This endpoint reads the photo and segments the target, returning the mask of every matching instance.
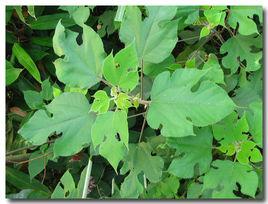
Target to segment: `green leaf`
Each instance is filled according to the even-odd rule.
[[[29,15],[30,15],[34,18],[36,19],[34,6],[27,6],[28,11]]]
[[[178,22],[175,20],[171,21],[175,16],[178,7],[172,6],[147,6],[148,16],[142,22],[142,16],[140,11],[138,7],[132,6],[125,7],[126,8],[124,17],[121,24],[119,35],[121,41],[127,45],[131,43],[135,40],[136,47],[140,64],[143,62],[160,63],[170,55],[177,42],[177,30]]]
[[[202,184],[198,183],[193,183],[195,182],[191,183],[188,187],[187,192],[187,199],[198,199],[202,192]]]
[[[39,92],[31,90],[23,91],[25,101],[28,106],[33,110],[37,109],[41,109],[44,105],[44,100],[48,101],[53,99],[53,89],[49,81],[49,79],[47,79],[43,81],[41,85],[43,91]]]
[[[64,92],[74,92],[83,93],[81,94],[86,95],[88,91],[88,89],[84,88],[75,87],[71,87],[67,85],[64,87]]]
[[[136,199],[140,196],[139,195],[144,191],[143,186],[139,180],[137,175],[135,173],[131,172],[130,172],[128,176],[124,179],[124,181],[121,185],[120,194],[121,198]]]
[[[128,149],[128,145],[129,135],[128,130],[127,115],[125,111],[119,111],[113,112],[109,111],[109,112],[102,114],[98,115],[91,129],[92,141],[94,148],[99,147],[99,153],[108,160],[117,173],[117,167],[119,162],[123,159],[126,154]],[[111,150],[114,152],[111,154]]]
[[[169,55],[165,60],[160,63],[156,64],[152,63],[144,63],[144,74],[152,78],[154,78],[159,74],[163,72],[168,70],[173,63],[175,63],[175,59],[173,55]]]
[[[94,99],[94,100],[91,107],[91,111],[97,112],[100,113],[106,113],[108,111],[110,104],[110,99],[106,92],[102,90],[99,90],[93,95]]]
[[[227,55],[223,57],[222,62],[223,66],[227,68],[227,69],[231,69],[231,74],[235,73],[240,65],[240,63],[238,63],[244,60],[246,61],[246,71],[255,71],[261,68],[260,60],[262,59],[262,51],[254,52],[253,51],[252,47],[255,47],[257,44],[258,38],[254,38],[254,36],[246,36],[238,35],[228,39],[221,47],[220,49],[220,53],[223,54],[227,53]]]
[[[72,87],[87,88],[91,87],[100,81],[102,74],[102,64],[106,54],[105,53],[102,42],[99,36],[95,33],[93,29],[83,24],[83,36],[82,34],[83,43],[80,45],[77,44],[76,40],[78,33],[69,30],[65,30],[64,26],[59,22],[56,28],[55,33],[53,39],[53,47],[56,54],[60,57],[64,56],[64,58],[58,58],[54,63],[56,70],[56,74],[59,80],[64,83]]]
[[[13,46],[12,51],[13,53],[16,57],[21,65],[25,67],[30,74],[39,82],[41,83],[41,80],[39,71],[37,67],[29,54],[17,43],[16,42]]]
[[[91,141],[91,127],[95,119],[95,115],[93,113],[89,113],[90,107],[87,98],[83,94],[79,93],[63,93],[54,99],[46,108],[53,115],[51,118],[45,110],[40,110],[36,111],[29,121],[24,124],[18,133],[24,137],[27,140],[31,142],[35,145],[40,145],[46,142],[48,137],[52,134],[56,132],[57,134],[62,133],[62,136],[55,141],[53,150],[54,152],[54,157],[61,156],[67,156],[72,155],[78,152],[83,148],[89,145]]]
[[[14,6],[14,8],[20,20],[24,23],[26,23],[25,20],[24,15],[23,17],[23,13],[22,6]]]
[[[46,195],[46,198],[48,198],[50,194],[50,191],[47,186],[44,185],[39,182],[38,180],[34,179],[30,181],[30,176],[18,170],[7,166],[6,169],[6,178],[7,182],[11,184],[20,189],[31,189],[41,191]]]
[[[221,84],[225,84],[224,79],[224,75],[223,70],[222,70],[216,55],[214,54],[209,54],[208,56],[208,60],[204,63],[203,68],[203,70],[208,70],[208,73],[203,77],[206,79],[208,79],[212,81],[213,82]]]
[[[11,84],[18,78],[20,74],[23,69],[15,68],[13,66],[10,62],[6,60],[6,85],[10,85]]]
[[[127,112],[128,108],[132,107],[132,103],[130,101],[130,96],[126,95],[128,94],[123,93],[119,93],[116,99],[114,100],[116,104],[117,108],[121,109],[122,110],[126,110]]]
[[[260,22],[262,22],[263,16],[262,7],[260,6],[231,6],[230,9],[230,15],[228,19],[228,22],[230,26],[234,29],[236,29],[238,23],[238,26],[239,24],[238,30],[240,34],[245,35],[250,35],[256,33],[258,33],[257,26],[254,21],[253,18],[254,15],[258,15],[259,17]]]
[[[115,24],[114,19],[116,14],[114,10],[106,10],[103,14],[99,16],[98,22],[98,26],[100,27],[97,27],[98,31],[96,32],[101,36],[99,37],[104,37],[106,34],[106,32],[108,36],[115,32],[118,28],[118,24]]]
[[[36,30],[51,30],[56,28],[57,24],[59,21],[60,20],[64,27],[69,27],[75,25],[75,23],[73,19],[69,17],[69,14],[65,13],[55,13],[57,14],[53,14],[36,17],[38,18],[29,23],[31,24],[30,25],[31,29]]]
[[[200,175],[208,171],[212,160],[212,139],[213,137],[210,128],[203,128],[196,131],[196,136],[190,136],[182,138],[168,138],[167,143],[169,146],[175,148],[177,157],[173,159],[168,169],[168,172],[178,177],[183,178],[191,178],[195,176],[195,170],[197,175]]]
[[[51,47],[53,46],[52,43],[52,38],[50,37],[44,37],[34,36],[36,37],[32,37],[31,40],[32,43],[38,45],[47,47]]]
[[[6,195],[6,198],[11,199],[27,199],[29,195],[33,190],[31,189],[23,189],[25,190],[21,190],[19,193],[9,194]]]
[[[176,17],[178,20],[178,30],[182,30],[189,25],[195,23],[199,18],[199,6],[177,6],[177,10]]]
[[[258,178],[257,173],[253,171],[252,167],[244,165],[234,162],[227,160],[223,161],[221,160],[217,160],[212,163],[212,167],[210,170],[204,177],[203,191],[207,189],[213,190],[212,198],[222,199],[239,198],[233,192],[234,190],[238,191],[237,183],[241,184],[241,192],[246,195],[254,197],[257,190],[258,182]]]
[[[69,171],[68,169],[61,178],[59,183],[58,183],[51,196],[52,199],[59,198],[72,198],[71,196],[73,191],[75,190],[75,183],[72,176]],[[63,187],[63,188],[61,187],[62,185]]]
[[[235,146],[239,141],[243,141],[247,139],[247,135],[243,134],[244,132],[248,132],[249,128],[248,129],[248,124],[245,116],[238,120],[238,116],[237,116],[236,112],[232,112],[232,114],[231,114],[218,123],[213,125],[212,127],[214,136],[216,140],[218,140],[221,145],[219,149],[224,152],[228,155],[233,155],[235,152]]]
[[[134,42],[129,45],[120,51],[113,57],[112,52],[109,56],[108,55],[104,61],[103,66],[103,74],[106,79],[107,80],[112,84],[116,86],[119,86],[123,91],[127,92],[133,90],[137,85],[139,80],[138,67],[138,60]]]
[[[123,198],[138,198],[139,194],[143,191],[141,183],[139,182],[138,175],[142,173],[151,182],[155,183],[160,181],[162,175],[162,171],[164,164],[164,162],[162,158],[158,156],[151,156],[152,149],[150,145],[146,143],[142,142],[143,143],[129,145],[129,152],[120,171],[121,174],[126,174],[130,169],[130,173],[125,179],[121,186],[120,193]]]
[[[261,69],[247,76],[246,72],[242,72],[239,79],[238,88],[234,90],[235,94],[233,98],[234,101],[238,106],[243,107],[248,107],[251,103],[262,99],[263,90],[262,86],[263,82],[262,77],[263,79],[263,70]],[[239,116],[240,115],[244,112],[238,109]]]
[[[217,124],[213,125],[213,133],[216,140],[218,140],[221,145],[218,149],[224,153],[229,156],[236,154],[237,160],[242,164],[248,164],[250,159],[251,162],[258,162],[262,160],[261,154],[257,148],[255,148],[256,144],[253,142],[248,140],[248,136],[244,133],[249,131],[249,127],[245,115],[238,120],[237,118],[237,114],[234,112],[228,116],[223,120]]]
[[[36,91],[28,90],[23,92],[25,101],[28,106],[33,110],[42,108],[43,104],[43,99],[40,93]]]
[[[248,164],[249,162],[249,160],[254,163],[262,161],[262,156],[259,150],[260,149],[255,148],[256,144],[254,142],[250,141],[244,141],[240,146],[240,148],[237,154],[237,160],[242,164]]]
[[[211,29],[208,27],[206,26],[202,28],[200,32],[200,38],[204,37],[210,34]]]
[[[31,181],[36,175],[43,171],[47,164],[48,160],[52,158],[53,154],[51,154],[51,148],[50,148],[43,152],[41,151],[36,151],[32,153],[29,159],[29,164],[28,169]]]
[[[255,102],[254,102],[249,105],[249,109],[246,114],[249,126],[249,130],[252,135],[253,139],[256,143],[258,146],[262,148],[262,132],[263,128],[262,124],[263,124],[262,112],[263,108],[262,102],[263,101],[259,100]]]
[[[51,196],[52,199],[77,199],[86,198],[86,195],[84,195],[84,190],[88,190],[88,182],[90,178],[91,168],[91,160],[88,165],[84,168],[80,176],[80,179],[78,183],[77,188],[76,187],[73,177],[70,173],[68,169],[61,178],[59,182],[53,192]]]
[[[5,9],[5,15],[6,19],[5,23],[7,24],[10,20],[14,11],[14,7],[12,6],[6,6]],[[7,41],[7,37],[6,35],[6,39]]]
[[[157,76],[154,82],[151,93],[151,100],[147,117],[148,124],[153,128],[156,129],[162,124],[161,134],[166,137],[182,137],[191,135],[195,135],[193,131],[193,125],[196,126],[203,127],[218,122],[232,112],[235,105],[224,90],[212,82],[210,81],[202,81],[197,90],[192,91],[193,86],[208,72],[195,69],[177,69],[170,78],[170,72],[163,72]]]
[[[42,91],[40,93],[43,99],[48,101],[53,99],[53,87],[52,87],[50,82],[49,79],[49,78],[45,80],[44,80],[41,85],[42,89]]]
[[[204,11],[204,15],[206,18],[209,24],[209,27],[212,28],[216,27],[216,26],[220,25],[225,27],[225,20],[226,14],[225,10],[228,8],[225,6],[211,6],[210,8]]]
[[[177,192],[180,185],[179,179],[177,177],[170,175],[172,176],[167,177],[161,181],[157,183],[151,183],[148,187],[146,195],[145,193],[145,198],[148,199],[172,199],[177,198]]]
[[[63,10],[68,11],[70,16],[71,17],[72,17],[76,24],[80,25],[82,28],[84,24],[87,20],[90,14],[90,9],[89,7],[81,6],[60,6],[60,9]]]

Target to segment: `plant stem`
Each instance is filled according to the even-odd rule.
[[[99,78],[101,82],[102,82],[107,85],[107,86],[112,87],[113,85],[104,79],[103,78]]]
[[[149,105],[151,101],[148,101],[140,99],[139,102],[139,104],[145,105],[145,106]]]
[[[31,154],[29,153],[26,154],[12,155],[6,157],[6,161],[10,163],[18,163],[23,161],[28,160]]]
[[[143,62],[143,58],[141,61],[141,100],[143,100],[143,68],[144,70],[143,65],[144,67]]]
[[[144,184],[144,188],[147,189],[147,183],[145,174],[143,174]]]
[[[91,158],[90,156],[89,158],[86,174],[85,181],[82,195],[82,199],[85,199],[87,196],[88,192],[88,188],[90,180],[91,171],[92,167],[92,163]]]
[[[136,117],[142,115],[143,115],[147,112],[143,112],[141,113],[140,113],[133,115],[127,117],[130,118]]]
[[[32,145],[30,146],[23,147],[7,152],[6,155],[7,156],[17,152],[29,149],[36,147],[38,146],[36,145]],[[45,143],[43,144],[47,144],[55,142],[56,139],[54,139],[49,141],[48,141]]]
[[[112,180],[111,194],[111,197],[114,193],[114,177]]]
[[[147,111],[147,109],[144,116],[144,118],[141,130],[138,142],[139,144],[141,141],[141,140],[144,130],[146,121]]]

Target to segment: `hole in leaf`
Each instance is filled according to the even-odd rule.
[[[121,139],[119,133],[116,133],[115,137],[117,141],[121,141]]]
[[[116,63],[115,66],[116,68],[120,68],[120,64],[118,63]]]
[[[156,156],[156,153],[155,152],[151,152],[151,156]]]

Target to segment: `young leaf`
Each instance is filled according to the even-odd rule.
[[[134,89],[138,83],[139,79],[138,70],[138,60],[134,42],[129,45],[120,51],[113,57],[112,52],[109,56],[108,55],[104,61],[103,66],[103,74],[106,79],[107,80],[112,84],[116,86],[118,86],[123,89],[122,90],[126,92],[130,91]]]
[[[183,178],[190,178],[194,177],[195,168],[198,168],[198,176],[208,171],[210,164],[212,160],[212,139],[213,137],[210,129],[206,127],[198,130],[195,136],[190,136],[182,138],[167,138],[167,144],[171,147],[176,148],[176,155],[179,157],[173,159],[168,169],[168,172],[178,177]],[[184,155],[180,157],[179,155]]]
[[[212,82],[210,81],[202,81],[198,89],[194,91],[191,90],[193,87],[208,71],[204,71],[195,69],[177,69],[170,78],[170,72],[163,72],[157,76],[154,82],[151,93],[151,101],[147,117],[148,124],[153,128],[156,129],[162,124],[161,135],[168,137],[182,137],[191,135],[195,135],[193,131],[193,125],[203,127],[218,122],[232,112],[235,105],[224,90]]]
[[[100,113],[104,113],[108,111],[110,104],[110,99],[106,92],[102,90],[98,90],[94,95],[94,100],[91,107],[91,111],[97,112]]]
[[[39,71],[37,67],[32,59],[28,53],[17,43],[16,42],[13,46],[12,51],[13,53],[16,57],[21,65],[25,67],[30,74],[39,82],[41,83],[41,80]]]
[[[176,20],[172,21],[175,16],[178,7],[172,6],[167,6],[163,7],[159,6],[150,6],[146,7],[148,12],[148,16],[143,22],[142,19],[141,13],[138,7],[130,6],[126,7],[125,14],[121,24],[119,35],[121,41],[127,45],[133,42],[134,38],[139,59],[139,63],[144,62],[159,63],[168,57],[175,46],[177,42],[177,29],[178,23]]]
[[[262,160],[259,150],[255,148],[256,144],[253,142],[248,140],[248,136],[244,133],[249,131],[249,127],[245,115],[238,120],[237,118],[237,114],[234,112],[228,116],[223,120],[217,124],[213,125],[213,133],[216,140],[218,140],[221,145],[218,149],[227,155],[230,156],[236,153],[237,160],[243,164],[248,164],[250,159],[251,162],[258,162]]]
[[[202,191],[209,189],[213,191],[212,198],[222,199],[239,198],[233,192],[234,190],[238,190],[237,183],[241,184],[241,192],[246,195],[254,197],[257,189],[258,183],[258,178],[257,174],[253,170],[251,166],[248,166],[227,160],[215,160],[212,164],[210,171],[204,176],[204,182]]]
[[[209,24],[211,28],[213,28],[219,25],[224,26],[225,28],[225,23],[224,21],[226,16],[226,12],[224,11],[228,8],[225,6],[213,6],[208,9],[204,11],[204,15],[208,21]]]
[[[58,58],[54,63],[56,70],[56,74],[59,80],[71,87],[89,88],[99,82],[102,75],[102,64],[106,54],[105,53],[102,42],[99,36],[95,33],[93,29],[83,24],[83,36],[82,34],[83,43],[80,45],[78,45],[76,40],[78,33],[68,30],[66,30],[59,20],[53,39],[53,47],[56,54],[60,57],[64,56],[64,58]]]
[[[95,119],[95,115],[93,113],[89,113],[90,107],[88,101],[84,95],[80,93],[63,93],[57,97],[48,105],[46,107],[49,112],[53,114],[51,118],[45,110],[39,110],[31,117],[29,121],[24,124],[18,133],[24,137],[27,140],[31,142],[35,145],[40,145],[46,142],[48,137],[55,132],[58,134],[62,133],[63,135],[55,141],[53,150],[54,152],[54,157],[61,156],[67,156],[72,155],[80,151],[84,147],[88,145],[91,141],[91,127]]]
[[[99,147],[99,153],[108,160],[117,173],[117,167],[119,162],[123,159],[126,154],[128,149],[128,145],[129,135],[128,130],[127,115],[125,111],[119,111],[113,112],[109,111],[109,112],[102,114],[98,115],[92,127],[91,132],[92,141],[94,148]],[[111,153],[111,149],[114,151]]]
[[[123,93],[119,93],[116,99],[115,100],[115,104],[116,102],[117,108],[118,108],[122,110],[126,110],[127,112],[128,108],[132,107],[132,103],[130,102],[130,98],[127,94]]]

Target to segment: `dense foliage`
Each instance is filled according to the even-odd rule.
[[[167,199],[252,198],[259,199],[263,197],[262,118],[262,85],[263,75],[262,52],[262,28],[263,14],[262,7],[224,6],[78,6],[6,6],[6,197],[14,199],[79,199],[83,198],[100,199]]]

